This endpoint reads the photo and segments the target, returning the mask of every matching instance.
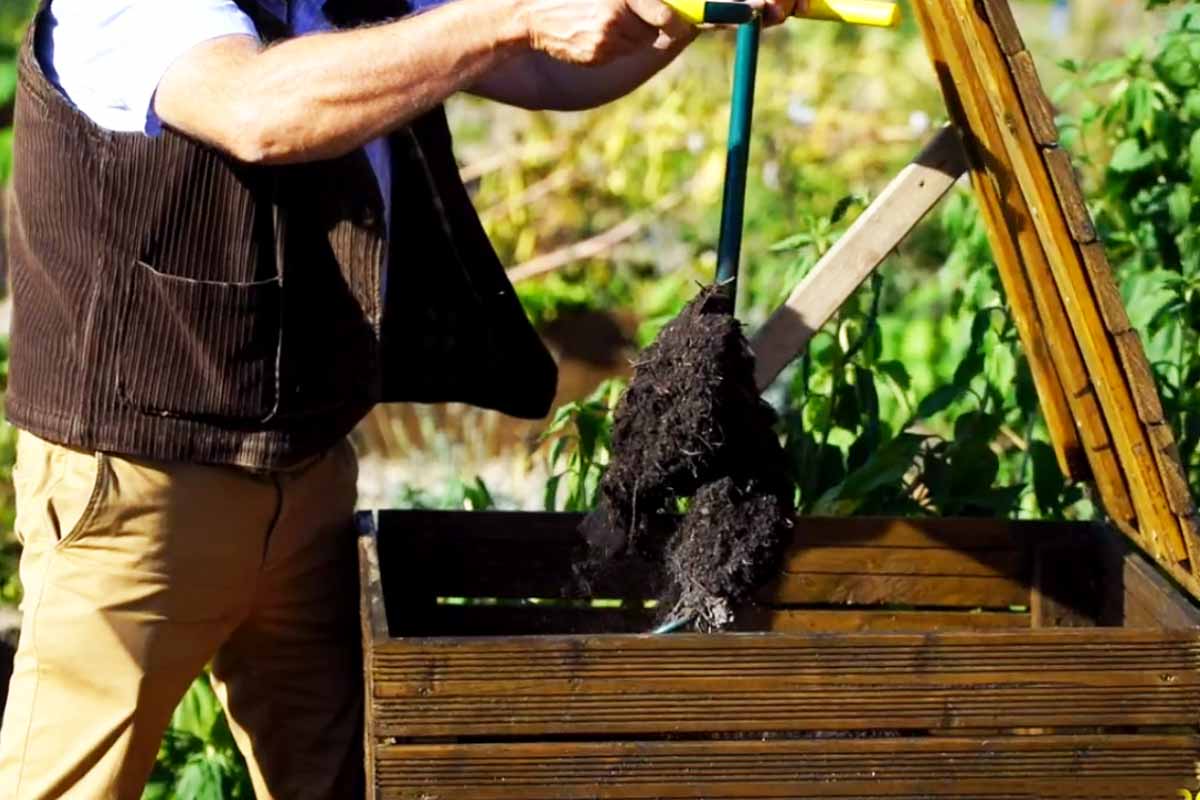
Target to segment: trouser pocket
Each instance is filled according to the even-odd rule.
[[[13,472],[16,505],[15,536],[25,546],[43,545],[57,547],[65,547],[85,534],[103,500],[109,473],[106,456],[48,442],[25,432],[20,432],[17,445],[17,463]]]

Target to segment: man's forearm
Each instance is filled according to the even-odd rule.
[[[469,91],[507,104],[535,110],[572,111],[595,107],[624,96],[647,81],[675,59],[694,39],[697,33],[693,30],[662,50],[646,48],[603,66],[589,67],[565,63],[536,52],[523,53],[484,75]]]
[[[170,70],[161,83],[155,110],[167,124],[232,153],[235,157],[252,162],[285,163],[333,157],[352,150],[413,119],[526,48],[526,35],[519,21],[519,0],[460,0],[416,16],[368,28],[299,37],[262,50],[245,38],[217,40],[205,46],[222,50],[213,57],[187,59]]]

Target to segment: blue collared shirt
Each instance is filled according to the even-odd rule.
[[[224,36],[259,36],[253,22],[230,0],[53,0],[37,41],[38,57],[48,78],[94,123],[107,130],[159,135],[163,127],[154,109],[154,95],[164,74],[177,59],[199,44]],[[324,0],[292,0],[290,18],[284,0],[258,0],[264,10],[280,18],[296,36],[328,30],[333,27],[323,12]],[[392,201],[390,156],[384,139],[378,139],[364,146],[378,182],[390,226]],[[413,6],[434,4],[426,0]]]

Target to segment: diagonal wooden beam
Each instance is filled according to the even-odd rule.
[[[803,352],[812,337],[950,189],[967,168],[960,140],[952,127],[941,130],[883,191],[798,285],[785,304],[778,309],[754,336],[751,343],[757,359],[756,382],[761,391],[771,384],[786,365]]]

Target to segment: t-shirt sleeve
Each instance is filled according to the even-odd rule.
[[[117,131],[142,131],[152,136],[161,132],[161,124],[152,105],[160,80],[174,62],[197,45],[224,36],[242,35],[259,38],[253,22],[230,0],[53,0],[38,43],[39,57],[48,76],[79,109],[101,127]]]

